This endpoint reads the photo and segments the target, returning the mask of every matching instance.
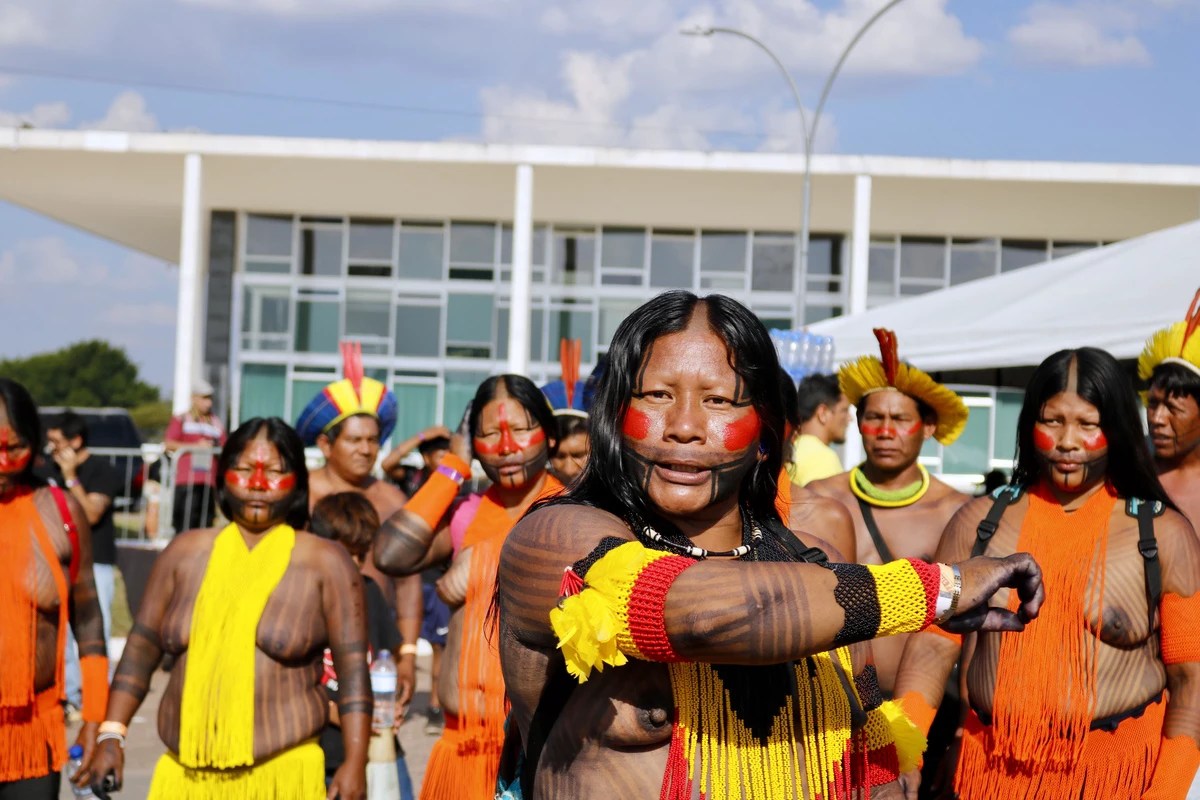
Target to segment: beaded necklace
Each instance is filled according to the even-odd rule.
[[[923,465],[917,464],[921,478],[909,486],[896,490],[887,490],[876,487],[863,473],[860,465],[851,469],[849,483],[852,493],[861,500],[877,507],[894,508],[909,506],[920,500],[930,488],[930,475]]]

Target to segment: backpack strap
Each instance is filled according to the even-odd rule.
[[[1148,606],[1149,630],[1153,633],[1155,616],[1162,594],[1162,576],[1157,543],[1154,531],[1154,519],[1162,514],[1165,509],[1164,504],[1158,501],[1149,502],[1139,498],[1128,498],[1126,502],[1126,515],[1137,519],[1139,531],[1138,550],[1143,559],[1145,578],[1145,588]]]
[[[52,484],[48,487],[57,507],[70,543],[71,551],[71,557],[69,565],[69,587],[74,585],[79,571],[80,553],[79,534],[63,491],[59,486]]]
[[[881,558],[882,563],[891,563],[895,558],[883,537],[874,517],[870,504],[856,496],[857,501],[866,527],[874,545]]]
[[[999,487],[992,493],[993,503],[984,519],[979,522],[976,531],[976,540],[971,552],[971,558],[983,555],[986,551],[989,541],[997,531],[1003,514],[1012,503],[1019,499],[1024,492],[1024,488],[1018,483]]]

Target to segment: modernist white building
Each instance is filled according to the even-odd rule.
[[[798,237],[803,159],[796,155],[647,151],[583,148],[0,129],[0,198],[181,266],[174,405],[185,407],[193,374],[212,380],[231,422],[266,413],[292,419],[306,400],[339,371],[338,340],[360,339],[368,372],[395,387],[402,408],[397,434],[406,435],[436,420],[454,422],[482,377],[501,370],[521,371],[540,381],[555,378],[559,337],[582,338],[585,374],[628,312],[658,290],[675,287],[728,294],[748,304],[771,327],[794,327],[1189,221],[1200,216],[1200,166],[977,161],[825,155],[813,157],[812,243],[806,273],[799,274]],[[981,387],[970,396],[976,418],[961,445],[927,453],[930,463],[952,474],[976,474],[1011,457],[1007,433],[1015,415],[1015,393]]]

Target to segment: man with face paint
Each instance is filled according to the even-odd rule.
[[[1185,320],[1155,333],[1148,341],[1138,361],[1139,378],[1149,386],[1143,396],[1146,403],[1151,440],[1162,484],[1170,497],[1195,526],[1200,526],[1200,291],[1197,291]]]
[[[1036,613],[1039,586],[1031,559],[981,560],[955,567],[905,560],[881,567],[825,563],[824,531],[792,532],[779,517],[776,477],[781,473],[784,415],[777,357],[766,329],[749,309],[726,297],[668,291],[634,311],[616,330],[590,416],[594,451],[583,474],[561,497],[542,504],[521,521],[504,546],[499,572],[500,650],[512,711],[509,726],[522,745],[521,790],[528,800],[562,797],[763,800],[902,797],[897,771],[916,757],[922,744],[897,706],[882,702],[864,642],[874,636],[918,629],[935,621],[958,626],[960,610],[975,624],[1017,630]],[[981,614],[981,602],[1001,584],[1019,585],[1022,604]]]
[[[451,449],[422,489],[381,527],[375,542],[375,562],[388,574],[414,574],[452,555],[451,567],[437,583],[438,595],[453,609],[440,673],[436,678],[444,715],[444,731],[430,754],[420,795],[423,800],[484,800],[493,797],[507,710],[505,688],[496,649],[495,617],[491,613],[500,551],[513,525],[538,500],[561,491],[562,486],[547,470],[554,447],[555,420],[549,405],[538,387],[522,375],[499,375],[483,381],[451,442]],[[469,474],[472,452],[492,483],[485,493],[471,495],[455,505],[459,488]]]
[[[1200,758],[1200,640],[1195,631],[1200,612],[1200,545],[1188,520],[1174,509],[1158,479],[1143,437],[1133,389],[1116,359],[1100,349],[1060,350],[1041,364],[1030,379],[1018,421],[1017,459],[1012,484],[964,506],[948,526],[938,550],[939,559],[1029,551],[1042,567],[1047,599],[1038,622],[1019,637],[977,633],[962,643],[922,633],[909,638],[896,688],[915,718],[928,720],[938,704],[945,679],[962,650],[969,705],[952,789],[964,800],[988,798],[1184,799]],[[1013,600],[1003,591],[991,601],[1001,608]]]
[[[91,762],[108,692],[108,669],[101,612],[92,571],[89,521],[80,503],[60,489],[47,487],[33,472],[33,457],[42,440],[37,408],[22,384],[0,377],[0,620],[0,768],[0,797],[52,800],[59,796],[61,772],[67,758],[64,716],[64,645],[69,623],[78,641],[82,679],[82,724],[76,743],[84,747],[83,765]]]
[[[382,443],[388,440],[396,424],[397,404],[395,395],[382,383],[363,374],[360,345],[347,342],[342,345],[344,378],[328,385],[310,401],[298,417],[296,429],[306,446],[318,446],[325,460],[324,465],[308,474],[309,510],[325,497],[343,492],[358,492],[368,499],[381,519],[386,519],[400,508],[408,499],[398,487],[373,475]],[[363,573],[374,581],[384,594],[403,641],[397,666],[397,712],[403,715],[412,697],[416,681],[416,643],[419,639],[424,612],[420,575],[395,578],[380,573],[371,557],[363,561]],[[402,756],[397,768],[407,772]]]
[[[957,439],[965,426],[969,411],[959,396],[920,370],[899,360],[894,333],[876,328],[882,357],[865,357],[843,366],[837,376],[842,395],[855,407],[866,458],[864,463],[845,473],[809,483],[807,488],[818,495],[839,501],[849,512],[854,523],[856,544],[855,561],[866,564],[883,564],[898,558],[933,559],[943,528],[969,497],[930,475],[918,461],[924,443],[932,438],[947,446]],[[881,686],[885,694],[891,695],[906,637],[899,636],[876,642],[873,648]]]
[[[254,418],[233,432],[217,461],[217,500],[230,525],[222,529],[200,529],[175,537],[156,561],[116,673],[97,752],[88,777],[122,783],[125,730],[146,695],[152,674],[166,652],[175,656],[158,711],[158,731],[168,751],[156,766],[149,793],[153,800],[188,798],[192,800],[262,797],[362,800],[371,714],[364,607],[360,574],[343,547],[298,529],[307,521],[307,472],[301,440],[283,420]],[[319,681],[325,648],[330,650],[339,681],[338,706],[345,759],[326,789],[324,757],[316,739],[327,720],[327,697]]]

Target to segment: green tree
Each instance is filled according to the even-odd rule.
[[[20,382],[26,387],[39,405],[55,406],[92,407],[110,406],[130,408],[159,400],[159,389],[138,379],[138,368],[129,358],[124,350],[101,340],[91,340],[72,344],[62,349],[25,358],[0,360],[0,374]]]

